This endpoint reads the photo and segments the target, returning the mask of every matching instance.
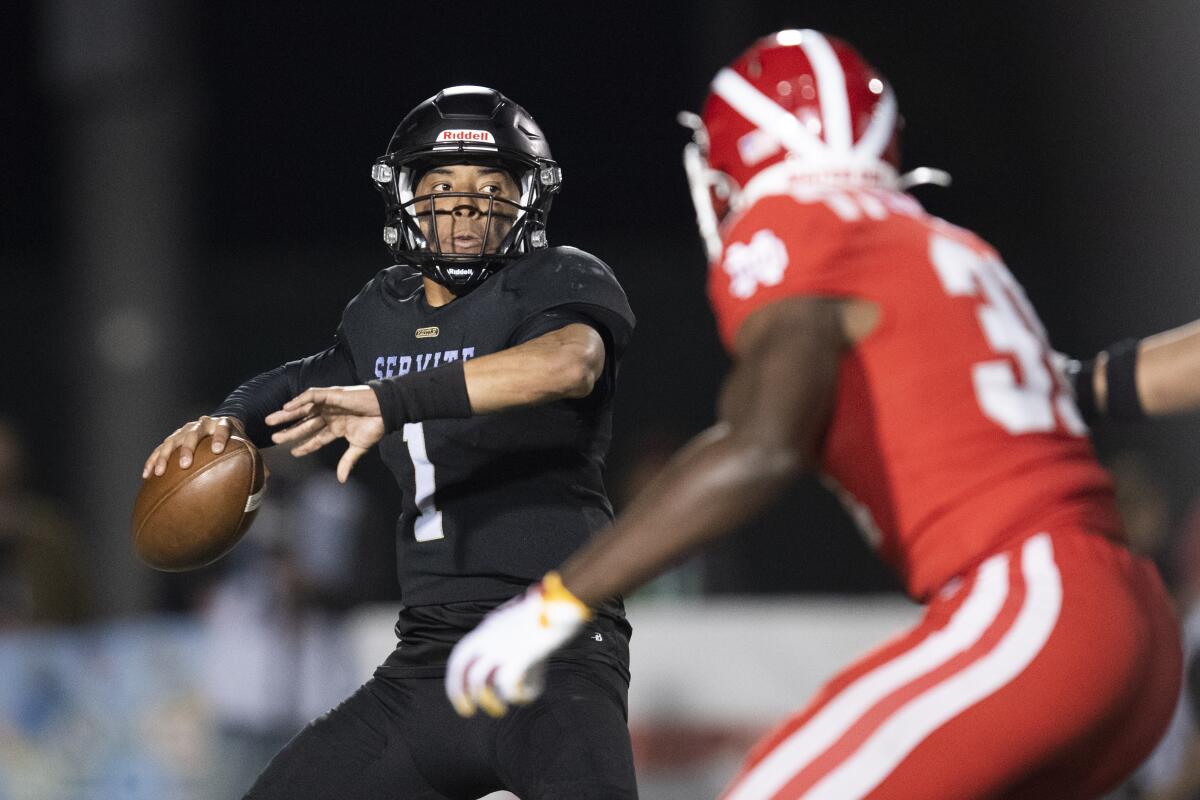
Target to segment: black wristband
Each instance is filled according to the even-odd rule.
[[[1066,373],[1072,387],[1078,409],[1085,419],[1092,420],[1099,416],[1095,401],[1094,381],[1095,359],[1088,359],[1084,361],[1070,361],[1067,367]]]
[[[1186,667],[1185,682],[1189,690],[1193,718],[1200,719],[1200,653],[1193,653],[1190,658],[1186,659],[1187,663]]]
[[[460,360],[438,368],[368,382],[378,400],[386,431],[390,432],[398,430],[405,424],[430,419],[463,418],[471,416],[472,412],[465,379],[464,362]]]
[[[1141,420],[1146,416],[1138,395],[1136,379],[1136,366],[1140,340],[1129,338],[1109,346],[1106,350],[1108,357],[1106,369],[1107,392],[1106,415],[1111,419],[1124,421]]]

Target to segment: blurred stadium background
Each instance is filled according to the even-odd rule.
[[[1118,337],[1147,334],[1200,316],[1200,147],[1200,8],[1193,3],[807,3],[577,4],[242,3],[189,0],[17,0],[4,13],[0,284],[3,394],[0,400],[0,800],[235,797],[283,740],[362,681],[392,646],[394,489],[377,458],[366,463],[349,489],[336,486],[325,462],[297,463],[275,452],[269,503],[245,542],[225,562],[194,574],[161,576],[136,563],[126,537],[142,459],[170,429],[212,408],[244,377],[326,346],[346,300],[387,261],[369,168],[404,111],[448,84],[491,84],[527,107],[546,131],[567,180],[551,220],[551,240],[590,249],[614,266],[641,321],[623,372],[609,482],[618,503],[628,498],[674,447],[709,421],[723,364],[703,295],[704,265],[682,174],[676,110],[697,108],[713,72],[759,35],[785,26],[816,27],[851,40],[893,81],[905,119],[905,165],[947,168],[954,188],[918,190],[931,211],[976,230],[998,246],[1064,352],[1087,355]],[[631,710],[643,797],[653,800],[711,797],[749,743],[847,658],[914,616],[836,506],[813,482],[759,522],[654,583],[629,603],[635,631]],[[1097,448],[1115,470],[1136,546],[1158,558],[1186,613],[1200,594],[1199,419],[1098,429]],[[1170,779],[1193,721],[1183,714],[1166,749],[1124,796],[1146,797]]]

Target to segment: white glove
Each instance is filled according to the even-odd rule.
[[[564,587],[557,572],[551,572],[521,595],[489,613],[477,628],[460,640],[451,653],[445,677],[446,693],[458,714],[465,717],[473,715],[478,706],[493,717],[503,716],[510,704],[523,704],[534,700],[541,693],[545,659],[556,649],[574,636],[591,616],[589,608]]]

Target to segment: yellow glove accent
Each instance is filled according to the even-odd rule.
[[[478,699],[479,705],[490,717],[497,718],[504,716],[507,711],[507,707],[490,687],[485,686],[478,692]]]
[[[551,571],[545,575],[542,581],[542,594],[545,602],[563,602],[575,608],[583,621],[589,621],[593,615],[590,609],[563,584],[560,574],[556,571]],[[539,620],[542,627],[549,627],[549,621],[544,611]]]
[[[474,704],[464,696],[453,696],[451,701],[457,714],[462,717],[467,718],[471,717],[475,714],[476,708]]]

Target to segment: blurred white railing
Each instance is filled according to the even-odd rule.
[[[249,777],[233,768],[229,755],[255,744],[271,749],[271,735],[230,728],[213,687],[215,679],[248,680],[213,654],[230,645],[230,635],[187,617],[153,617],[87,628],[0,633],[0,798],[11,800],[209,800],[234,795],[270,755],[255,752],[246,765]],[[628,612],[634,627],[630,716],[643,800],[692,800],[714,796],[734,770],[748,745],[772,724],[800,706],[811,692],[841,665],[914,621],[918,608],[895,599],[794,599],[775,601],[733,599],[634,603]],[[344,686],[365,680],[393,647],[394,606],[357,609],[346,618],[344,636],[355,653],[345,675],[325,675],[311,691],[325,687],[331,706]],[[296,666],[277,669],[278,681],[299,680],[306,673]],[[252,649],[256,643],[240,641],[235,646]]]

